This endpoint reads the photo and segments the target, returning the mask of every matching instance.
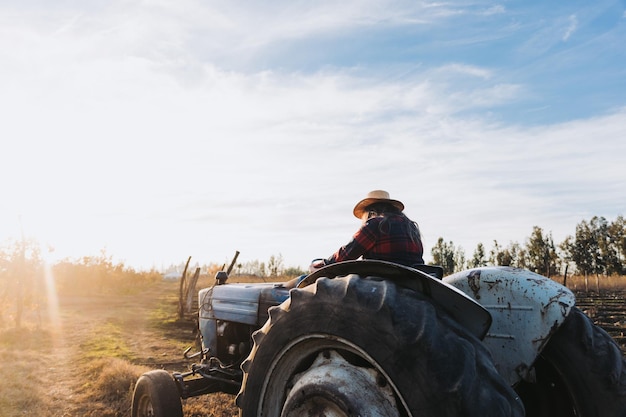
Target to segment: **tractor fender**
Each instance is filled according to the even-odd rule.
[[[513,385],[521,380],[532,379],[532,367],[533,363],[550,338],[563,323],[575,304],[575,296],[570,290],[553,280],[524,269],[505,267],[482,267],[459,272],[444,278],[443,281],[455,287],[471,297],[491,313],[492,323],[483,341],[491,352],[496,368],[509,384]]]
[[[440,276],[436,271],[442,268],[425,265],[425,271],[385,261],[368,259],[366,260],[353,260],[334,263],[319,269],[302,279],[297,286],[302,288],[312,284],[321,277],[332,278],[351,275],[356,275],[363,279],[383,279],[392,281],[398,286],[410,289],[424,294],[437,304],[466,329],[468,333],[482,340],[491,324],[491,317],[488,311],[477,302],[457,288],[438,278]]]

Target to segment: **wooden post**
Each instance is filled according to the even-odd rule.
[[[229,267],[227,271],[226,271],[229,276],[233,268],[240,253],[239,251],[236,251],[234,256]]]
[[[568,266],[570,265],[566,265],[564,273],[563,282],[563,286],[567,287],[567,278]]]
[[[186,293],[185,313],[187,314],[193,312],[192,307],[193,297],[195,293],[195,288],[200,274],[201,268],[197,267],[195,272],[193,276],[186,287],[185,291]]]
[[[184,316],[184,293],[185,295],[184,287],[186,283],[186,278],[187,270],[192,256],[189,256],[186,263],[183,273],[180,280],[179,289],[178,318],[183,320]]]

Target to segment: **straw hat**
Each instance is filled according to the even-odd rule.
[[[366,197],[357,203],[353,210],[353,214],[358,218],[361,219],[364,212],[367,207],[375,203],[383,202],[388,203],[399,209],[401,212],[404,208],[404,204],[398,200],[390,199],[389,192],[382,190],[375,190],[369,192]]]

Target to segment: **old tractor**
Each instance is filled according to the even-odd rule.
[[[443,277],[441,268],[427,265],[414,269],[383,261],[359,260],[330,265],[288,283],[229,284],[227,273],[218,273],[213,286],[199,290],[199,326],[202,348],[187,357],[195,361],[186,373],[169,373],[163,370],[147,371],[136,383],[132,404],[132,417],[181,417],[183,399],[219,391],[234,395],[242,417],[332,416],[369,417],[511,417],[626,417],[626,366],[619,346],[576,307],[573,293],[557,282],[526,270],[506,267],[476,268]]]

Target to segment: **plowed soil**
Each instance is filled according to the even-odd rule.
[[[626,352],[626,290],[597,290],[593,291],[576,291],[577,306],[594,321],[595,324],[606,330],[621,347],[623,352]]]

